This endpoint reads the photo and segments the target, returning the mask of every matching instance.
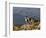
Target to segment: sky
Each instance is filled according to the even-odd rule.
[[[25,22],[24,17],[26,16],[30,17],[28,16],[34,17],[34,15],[36,19],[39,19],[40,17],[40,8],[34,8],[22,7],[13,7],[13,23],[16,24],[24,24]]]

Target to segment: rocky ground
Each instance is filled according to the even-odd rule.
[[[40,30],[40,22],[35,22],[31,24],[26,23],[28,24],[20,25],[14,25],[13,27],[13,31],[25,30]]]

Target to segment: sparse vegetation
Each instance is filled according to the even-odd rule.
[[[19,25],[13,25],[13,31],[24,30],[34,30],[35,29],[40,30],[40,21],[38,20],[32,20],[32,24],[26,23],[28,24],[25,24],[21,25],[23,24]]]

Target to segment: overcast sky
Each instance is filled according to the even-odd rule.
[[[13,13],[15,14],[19,13],[18,14],[25,16],[40,16],[40,8],[30,8],[18,7],[14,7],[13,9]]]
[[[40,8],[32,8],[20,7],[13,7],[13,19],[14,23],[18,24],[22,24],[25,23],[24,18],[24,16],[28,16],[29,18],[29,16],[34,17],[35,16],[39,18],[40,18]],[[21,20],[20,21],[20,19],[21,19]]]

